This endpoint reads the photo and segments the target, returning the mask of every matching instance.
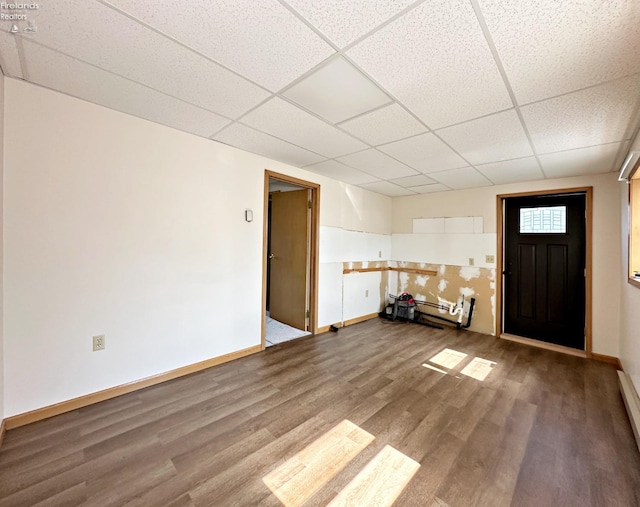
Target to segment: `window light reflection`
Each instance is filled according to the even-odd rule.
[[[362,451],[376,438],[347,419],[343,421],[310,444],[264,477],[263,481],[285,507],[299,507],[306,503],[338,474]],[[383,507],[391,507],[419,468],[420,464],[387,444],[380,452],[368,462],[343,490],[338,493],[329,505],[335,507],[339,506],[372,505]]]
[[[433,363],[448,369],[454,368],[457,365],[467,357],[467,354],[451,349],[446,348],[428,360]]]

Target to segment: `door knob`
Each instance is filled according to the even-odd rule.
[[[271,260],[275,258],[275,256],[272,252],[270,255],[269,253],[268,259]]]

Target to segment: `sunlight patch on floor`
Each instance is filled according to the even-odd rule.
[[[450,374],[454,375],[458,378],[457,372],[451,371],[458,365],[469,355],[465,353],[450,349],[446,348],[425,362],[422,366],[443,374]],[[493,368],[497,363],[486,359],[474,357],[459,373],[479,381],[484,381],[491,372]],[[438,365],[445,369],[439,368],[428,363],[433,363]]]
[[[337,475],[376,438],[348,420],[344,420],[324,434],[264,477],[263,482],[285,507],[300,507],[308,501]],[[371,506],[390,507],[401,493],[419,468],[420,464],[389,445],[385,445],[329,504],[331,506]]]
[[[480,381],[484,381],[491,372],[493,367],[497,363],[492,361],[476,357],[459,373],[468,376]]]
[[[365,467],[328,505],[332,507],[365,506],[374,506],[387,507],[392,505],[407,485],[420,466],[417,462],[387,444]]]
[[[376,438],[348,420],[343,421],[313,442],[301,451],[264,477],[263,481],[280,501],[287,507],[296,507],[303,504],[316,493],[336,475],[356,456]]]
[[[445,368],[449,369],[453,368],[467,357],[467,354],[451,349],[446,348],[428,360],[430,362],[436,364]]]
[[[441,369],[434,366],[430,365],[427,363],[423,363],[422,366],[435,371],[443,374],[447,374],[447,371]]]

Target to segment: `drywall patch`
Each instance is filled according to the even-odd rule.
[[[405,262],[397,263],[408,269],[428,269],[438,272],[433,276],[429,276],[423,281],[424,275],[404,272],[398,272],[398,293],[407,292],[414,295],[415,299],[437,302],[439,297],[446,301],[459,302],[464,297],[465,303],[469,304],[469,298],[474,297],[476,301],[470,330],[488,334],[494,333],[495,295],[495,268],[474,267],[469,270],[461,270],[460,265],[441,265]],[[437,309],[425,309],[430,313],[437,313]]]
[[[475,290],[469,287],[461,287],[459,290],[461,296],[465,298],[469,298],[474,296],[475,294]]]
[[[400,293],[404,292],[408,292],[407,288],[409,287],[410,274],[405,272],[399,272],[398,275],[398,288]]]
[[[460,268],[459,275],[464,280],[468,281],[472,279],[480,277],[480,268],[478,267],[464,266]]]

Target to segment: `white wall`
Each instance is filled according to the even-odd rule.
[[[320,231],[320,253],[319,258],[320,266],[321,302],[318,323],[320,327],[343,322],[351,319],[379,312],[383,306],[384,290],[381,295],[380,286],[383,280],[386,288],[386,276],[381,272],[343,274],[344,263],[365,263],[389,260],[391,252],[391,237],[389,233],[383,234],[348,230],[340,228],[323,226]],[[385,220],[390,225],[391,211],[389,206]]]
[[[622,283],[620,314],[621,319],[620,332],[620,350],[619,357],[625,372],[629,375],[637,392],[640,394],[640,289],[627,283],[628,275],[628,237],[629,225],[628,202],[628,188],[626,183],[619,183],[620,188],[621,240],[621,269],[620,276]]]
[[[3,185],[4,163],[4,77],[0,70],[0,422],[4,418],[5,410],[5,386],[4,379],[5,375],[4,358],[3,310],[4,312],[3,299],[3,248],[2,244],[3,240]]]
[[[10,416],[260,344],[263,219],[263,188],[265,168],[321,184],[321,225],[386,235],[390,233],[391,199],[280,163],[15,80],[5,80],[6,95],[4,256],[5,417]],[[105,333],[106,351],[91,352],[91,336]],[[320,302],[327,300],[326,270],[320,267]],[[244,208],[254,209],[254,222],[244,222]],[[242,308],[237,308],[237,294],[242,294]]]
[[[497,240],[496,233],[488,233],[484,234],[392,234],[392,259],[399,261],[464,266],[470,265],[469,259],[474,258],[474,266],[494,268],[496,263],[486,263],[486,255],[495,255]]]
[[[497,232],[496,195],[531,191],[593,186],[593,352],[618,357],[620,324],[618,308],[620,303],[620,278],[619,274],[620,256],[620,195],[616,173],[598,175],[568,178],[468,189],[448,192],[398,198],[393,200],[393,212],[392,233],[397,234],[409,234],[413,230],[413,218],[477,216],[483,217],[485,235]],[[462,247],[458,256],[462,258],[471,257]],[[491,250],[484,253],[496,255],[497,241]],[[483,251],[491,245],[482,245]]]

